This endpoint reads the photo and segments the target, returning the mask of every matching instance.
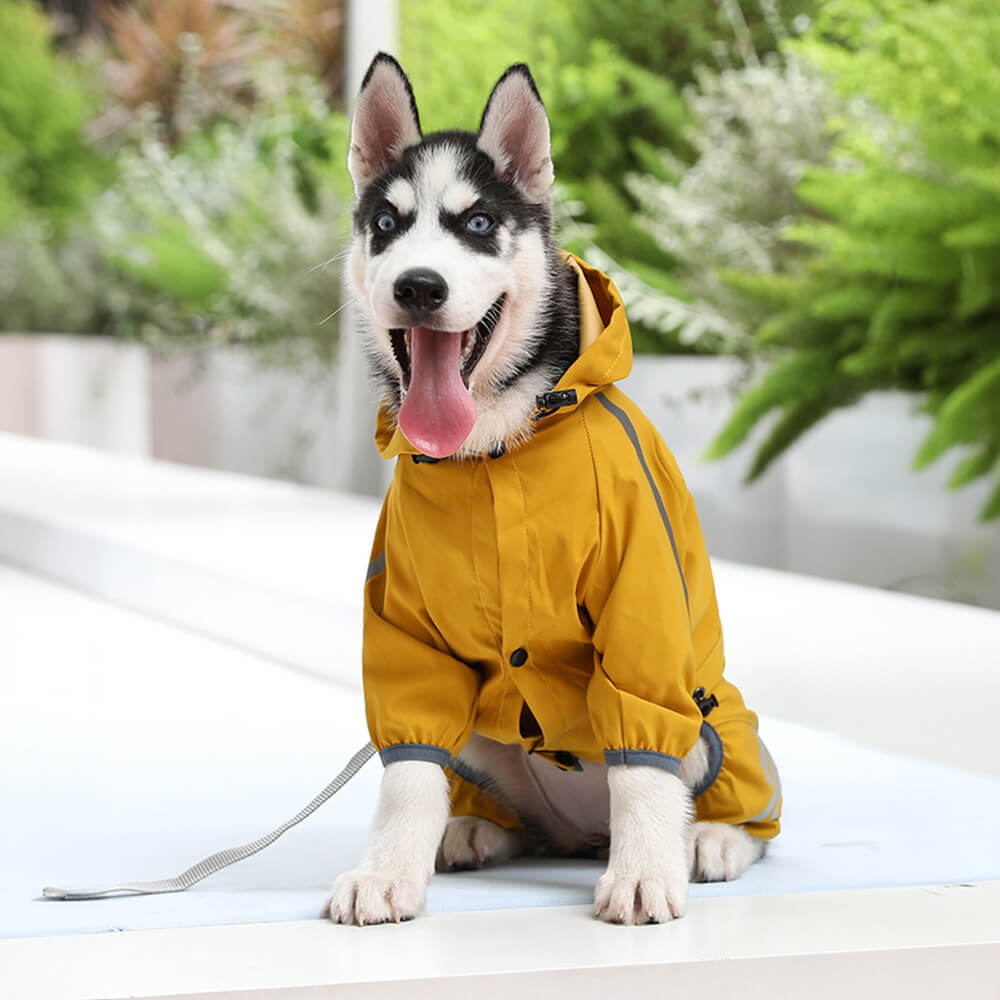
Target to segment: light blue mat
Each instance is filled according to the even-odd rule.
[[[317,918],[331,879],[360,856],[382,766],[375,760],[339,795],[268,850],[182,894],[78,902],[40,901],[43,885],[84,885],[172,876],[209,853],[256,838],[293,814],[323,786],[366,738],[360,696],[232,650],[65,593],[58,599],[46,595],[47,620],[27,620],[8,599],[7,660],[0,667],[6,696],[0,702],[0,936],[26,936]],[[761,728],[782,774],[785,808],[782,835],[767,858],[736,883],[693,887],[693,896],[779,893],[1000,879],[1000,780],[878,751],[793,724],[763,718]],[[435,876],[427,906],[431,912],[587,903],[601,868],[599,863],[530,861],[483,872]]]

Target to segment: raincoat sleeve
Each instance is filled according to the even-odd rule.
[[[604,433],[594,437],[605,446],[595,457],[600,513],[600,554],[589,578],[585,601],[593,626],[595,665],[586,693],[591,723],[609,765],[654,765],[676,774],[683,759],[699,739],[702,717],[694,700],[696,660],[685,572],[685,522],[693,506],[671,456],[657,434],[640,421],[641,415],[612,404],[603,415]]]
[[[478,674],[453,656],[425,610],[403,530],[394,512],[392,488],[381,512],[365,586],[363,661],[363,673],[367,720],[371,737],[385,765],[400,760],[426,760],[445,765],[463,747],[472,729],[478,693]]]

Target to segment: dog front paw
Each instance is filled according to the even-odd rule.
[[[493,821],[474,816],[460,816],[450,819],[437,854],[436,869],[441,872],[482,868],[503,863],[521,852],[521,838],[516,832],[505,830]]]
[[[628,924],[664,923],[682,916],[686,909],[688,893],[688,882],[686,877],[678,878],[665,873],[651,876],[643,876],[632,873],[622,873],[609,869],[599,880],[596,887],[594,912],[595,916],[610,923]]]
[[[427,880],[400,873],[375,872],[359,869],[341,875],[334,883],[322,913],[336,923],[365,925],[404,921],[416,917],[423,908]]]

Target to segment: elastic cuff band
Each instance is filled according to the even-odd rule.
[[[383,766],[400,761],[412,760],[425,761],[437,764],[443,767],[448,764],[452,756],[448,751],[439,746],[416,743],[402,743],[389,746],[379,751]]]
[[[604,750],[605,761],[608,766],[655,766],[676,775],[681,765],[681,759],[671,755],[650,750],[628,749]]]

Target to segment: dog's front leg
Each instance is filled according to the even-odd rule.
[[[436,853],[450,812],[447,780],[439,764],[423,761],[398,761],[387,765],[383,775],[379,803],[367,849],[358,868],[342,875],[335,881],[323,912],[336,922],[364,925],[411,919],[422,910],[428,882],[434,870]]]
[[[608,869],[598,882],[595,892],[595,915],[609,922],[626,924],[661,923],[682,916],[687,904],[689,875],[687,841],[692,812],[690,792],[681,779],[659,767],[616,765],[608,768],[611,840]]]

